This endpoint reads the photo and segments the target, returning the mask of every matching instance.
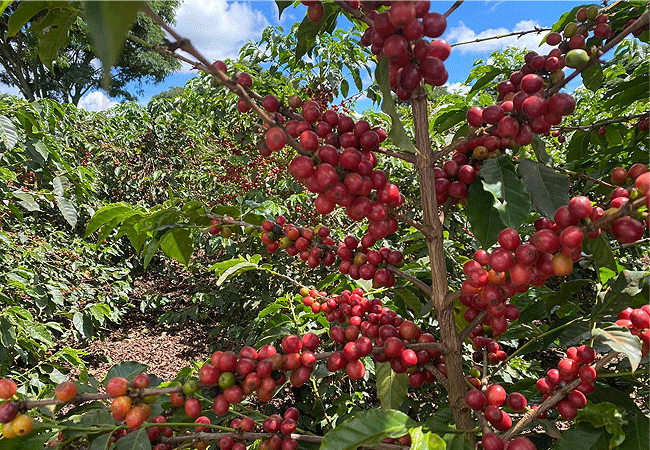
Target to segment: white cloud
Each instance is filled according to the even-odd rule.
[[[533,33],[527,34],[520,37],[514,36],[462,45],[453,48],[453,51],[458,51],[462,54],[473,53],[488,53],[508,47],[512,46],[520,48],[528,48],[542,54],[547,53],[553,48],[545,44],[540,47],[538,45],[545,33]],[[525,20],[517,23],[511,30],[504,27],[487,29],[478,33],[460,21],[458,26],[449,29],[444,37],[447,40],[451,43],[466,42],[478,39],[501,35],[519,31],[525,31],[544,27],[534,20]]]
[[[205,56],[211,60],[220,60],[228,58],[235,58],[241,46],[249,41],[259,39],[264,28],[271,25],[261,11],[253,9],[249,3],[232,3],[221,0],[204,0],[202,1],[186,1],[179,7],[176,17],[176,30],[183,36],[191,40],[194,46]],[[190,72],[190,66],[184,63],[183,72]]]
[[[453,93],[461,95],[465,95],[470,91],[471,87],[459,82],[451,83],[447,82],[444,86],[450,93]]]
[[[119,102],[111,99],[102,91],[91,91],[80,99],[78,106],[79,108],[84,109],[88,111],[100,111],[108,109],[119,104]]]

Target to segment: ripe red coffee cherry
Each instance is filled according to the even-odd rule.
[[[470,126],[477,127],[481,126],[483,123],[483,110],[481,107],[475,106],[468,110],[466,119]]]
[[[365,372],[365,367],[359,359],[355,361],[351,361],[346,364],[345,368],[348,375],[352,380],[359,380],[364,378]]]
[[[650,316],[647,312],[642,309],[634,309],[630,314],[630,320],[635,327],[640,330],[644,330],[645,329],[650,328]]]
[[[114,397],[118,397],[126,394],[128,387],[128,380],[122,377],[113,377],[107,382],[106,390],[108,394]]]
[[[507,405],[515,411],[520,412],[525,410],[527,405],[527,400],[522,394],[517,392],[512,392],[514,393],[509,394],[507,400]]]
[[[0,404],[0,423],[9,423],[14,420],[14,418],[18,415],[19,409],[18,405],[14,402],[8,401]]]
[[[596,354],[595,350],[591,347],[587,345],[581,345],[577,350],[576,354],[578,361],[582,364],[591,364],[595,359]]]
[[[492,384],[487,388],[486,395],[487,402],[492,405],[499,406],[503,405],[506,401],[506,397],[507,395],[505,389],[501,386],[497,384]]]
[[[477,389],[471,389],[466,395],[465,399],[468,406],[474,410],[482,410],[486,407],[487,403],[487,399],[484,393]]]
[[[504,249],[509,251],[513,251],[520,245],[521,241],[519,234],[514,228],[506,228],[499,233],[498,238],[499,245]]]
[[[279,102],[277,98],[273,95],[272,94],[268,94],[264,99],[262,105],[264,109],[268,112],[272,113],[276,112],[279,108]]]
[[[185,411],[188,417],[195,418],[200,416],[202,409],[201,401],[195,398],[189,398],[185,403]]]
[[[561,400],[557,405],[557,409],[559,414],[564,418],[568,420],[574,419],[577,415],[577,409],[567,400]]]
[[[500,422],[502,418],[502,414],[501,416],[502,411],[497,406],[493,405],[489,405],[484,409],[484,414],[487,420],[493,425]]]
[[[622,243],[631,243],[641,239],[644,229],[643,224],[639,221],[628,216],[626,216],[619,219],[612,224],[612,233],[617,240]]]
[[[502,439],[498,435],[494,433],[487,433],[482,436],[481,444],[484,450],[504,450],[504,443]]]
[[[537,450],[536,446],[526,437],[517,437],[509,442],[508,446],[508,450]]]
[[[613,184],[620,186],[624,184],[627,180],[629,176],[629,175],[628,171],[620,167],[619,167],[612,169],[611,175],[611,179]]]
[[[68,402],[72,400],[77,394],[77,386],[71,381],[64,381],[56,386],[55,391],[55,395],[57,399],[63,402]]]
[[[590,201],[588,197],[584,196],[579,196],[571,199],[568,206],[569,212],[574,216],[580,218],[584,218],[589,217],[591,213],[593,208]]]
[[[558,363],[558,370],[560,373],[560,375],[564,381],[568,382],[572,380],[577,377],[579,370],[579,363],[573,359],[569,358],[565,358]]]

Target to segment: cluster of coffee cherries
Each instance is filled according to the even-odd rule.
[[[640,308],[634,308],[629,307],[619,313],[617,319],[616,324],[628,328],[632,334],[638,337],[642,343],[642,355],[645,356],[648,352],[650,344],[650,305],[644,305]]]
[[[606,210],[594,205],[585,195],[571,198],[568,205],[558,208],[553,219],[539,218],[533,223],[536,231],[527,242],[522,242],[518,232],[511,228],[504,229],[498,236],[499,245],[490,252],[480,249],[475,252],[473,259],[465,263],[463,268],[466,278],[462,285],[460,302],[468,307],[464,314],[466,320],[471,321],[482,311],[488,311],[486,316],[469,337],[475,338],[485,332],[483,325],[491,326],[491,336],[498,336],[507,329],[508,321],[519,317],[519,309],[506,303],[516,292],[526,292],[530,286],[542,286],[549,276],[566,276],[572,272],[574,263],[580,259],[582,254],[582,244],[585,233],[583,229],[604,216],[616,213],[617,207]],[[642,236],[644,231],[643,223],[626,215],[612,223],[612,233],[620,242],[634,242]],[[644,195],[648,204],[648,185],[650,174],[644,165],[642,169],[637,167],[636,171],[646,170],[635,179],[636,195]],[[586,232],[587,238],[596,238],[601,232],[601,228]]]
[[[594,392],[595,388],[594,384],[597,374],[595,369],[590,365],[595,359],[596,353],[594,349],[586,344],[578,347],[570,347],[567,351],[567,357],[559,361],[556,368],[548,370],[546,377],[539,379],[536,384],[538,390],[543,396],[543,402],[552,396],[556,391],[560,390],[568,383],[578,378],[582,381],[576,388],[567,393],[566,397],[550,407],[557,408],[558,412],[564,419],[571,420],[577,416],[577,410],[585,407],[587,403],[586,396]],[[540,417],[545,417],[545,412]]]
[[[30,433],[34,425],[33,419],[28,415],[20,412],[18,404],[12,400],[16,394],[17,390],[17,386],[13,380],[4,378],[0,379],[0,400],[4,400],[0,404],[0,423],[2,423],[2,427],[1,431],[4,438],[13,438],[17,436],[24,436]]]
[[[642,195],[646,197],[646,208],[650,211],[650,196],[647,195],[650,191],[650,173],[647,165],[640,163],[636,163],[627,170],[621,167],[614,168],[611,173],[611,179],[613,184],[620,186],[612,191],[610,195],[610,199],[609,208],[617,209],[621,207],[629,201],[637,198]],[[618,220],[612,224],[611,231],[615,238],[622,243],[627,243],[634,242],[642,237],[644,230],[644,222],[646,227],[650,227],[650,219],[647,211],[643,214],[637,214],[638,218],[626,216]]]
[[[444,32],[448,24],[444,15],[429,11],[430,5],[429,0],[423,1],[408,1],[390,2],[390,8],[382,12],[376,11],[385,2],[362,2],[361,6],[367,13],[367,17],[372,20],[372,25],[367,28],[361,39],[361,44],[370,48],[371,52],[378,57],[384,55],[389,61],[389,76],[391,88],[400,100],[405,101],[410,99],[414,90],[419,86],[421,81],[433,86],[442,86],[449,79],[444,64],[452,49],[446,40],[435,40],[431,42],[424,37],[439,38]]]
[[[435,382],[435,375],[424,366],[433,363],[440,373],[446,377],[446,369],[440,352],[433,349],[415,349],[410,347],[420,344],[430,344],[436,342],[434,336],[428,333],[423,333],[419,326],[413,322],[402,318],[394,311],[382,305],[381,299],[368,299],[362,290],[344,291],[340,294],[328,296],[326,292],[305,289],[301,291],[304,304],[313,308],[313,304],[319,304],[319,309],[330,323],[340,323],[330,327],[330,338],[343,347],[329,355],[327,362],[327,369],[332,372],[344,369],[350,378],[355,380],[364,378],[365,368],[360,358],[372,355],[377,362],[389,362],[393,371],[397,373],[408,373],[410,384],[414,387],[419,387],[426,383]]]
[[[453,155],[451,159],[444,162],[441,167],[434,167],[435,185],[437,204],[442,205],[450,199],[454,203],[464,200],[468,194],[468,186],[472,184],[476,178],[482,162],[481,160],[473,155],[469,157],[463,151],[469,148],[463,144],[461,149],[456,151]],[[474,142],[478,146],[479,142]],[[487,152],[485,157],[488,157]],[[481,145],[483,141],[481,138]]]
[[[347,236],[339,246],[337,254],[342,260],[339,266],[339,271],[344,274],[355,280],[361,279],[373,281],[373,286],[380,287],[392,287],[395,283],[395,276],[388,270],[387,265],[398,266],[402,265],[403,261],[403,255],[401,251],[395,250],[383,247],[378,250],[370,250],[375,243],[375,238],[369,233],[364,236],[360,241],[353,236]]]
[[[260,238],[266,245],[267,250],[271,253],[275,252],[280,248],[285,250],[291,256],[298,256],[311,267],[318,267],[321,263],[325,266],[331,266],[335,261],[335,255],[330,248],[335,242],[330,236],[330,231],[326,226],[318,225],[313,228],[308,227],[302,228],[292,224],[287,224],[287,219],[281,215],[275,219],[275,223],[269,220],[262,222],[262,233]]]
[[[501,408],[506,405],[516,412],[524,412],[527,408],[527,400],[521,393],[515,392],[507,394],[505,389],[499,384],[492,384],[483,388],[473,388],[465,395],[465,401],[472,410],[477,411],[481,411],[489,423],[498,431],[507,431],[512,425],[512,419],[509,413]],[[483,439],[484,450],[488,450],[485,443],[490,442],[495,438],[489,435],[495,433],[485,433]]]
[[[296,431],[297,425],[297,421],[299,417],[299,411],[296,407],[291,407],[286,410],[282,416],[278,414],[274,414],[264,420],[262,425],[265,432],[274,434],[268,438],[262,440],[258,448],[261,450],[295,450],[299,447],[298,442],[290,436]]]

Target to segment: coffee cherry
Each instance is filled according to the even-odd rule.
[[[527,405],[527,400],[522,394],[517,392],[512,392],[514,393],[509,394],[507,400],[507,405],[515,411],[520,412],[525,410]]]
[[[112,377],[108,382],[106,388],[108,394],[114,397],[125,395],[128,389],[128,380],[122,377]]]
[[[63,402],[68,402],[72,400],[77,394],[77,386],[73,382],[69,381],[65,381],[57,385],[55,389],[55,395],[57,399]]]
[[[12,380],[3,377],[0,381],[0,399],[10,399],[15,395],[17,391],[17,387],[16,383]]]
[[[492,384],[487,388],[486,393],[486,397],[488,404],[492,405],[499,406],[503,405],[506,401],[506,397],[507,395],[505,389],[501,386],[497,384]]]
[[[33,419],[29,416],[25,414],[21,414],[16,417],[11,423],[11,431],[17,436],[24,436],[28,434],[32,431],[34,424]],[[3,428],[3,434],[4,432],[4,426]]]
[[[465,395],[465,400],[469,407],[474,410],[482,410],[486,407],[487,403],[487,399],[484,393],[477,389],[472,389]]]
[[[6,401],[0,405],[0,423],[6,424],[14,420],[18,413],[19,409],[16,403],[11,401]]]

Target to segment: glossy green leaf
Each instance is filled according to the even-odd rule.
[[[298,41],[295,50],[294,56],[296,60],[301,59],[305,54],[309,54],[313,48],[316,42],[316,38],[319,33],[326,31],[331,32],[335,26],[340,9],[329,3],[323,3],[324,9],[323,18],[318,22],[314,24],[306,15],[298,28],[296,35]]]
[[[411,449],[416,450],[444,450],[447,448],[447,444],[442,437],[429,431],[423,431],[423,427],[415,427],[408,430],[411,437]]]
[[[566,156],[567,162],[578,160],[588,155],[590,142],[593,132],[589,131],[577,130],[572,134],[567,146]]]
[[[160,248],[167,256],[172,258],[185,265],[188,265],[193,252],[193,242],[190,229],[177,227],[170,230],[164,235],[160,241]]]
[[[539,134],[533,133],[531,145],[532,145],[534,151],[538,161],[548,166],[551,162],[551,157],[546,149],[546,144],[544,140],[540,138]]]
[[[372,446],[377,444],[387,437],[396,438],[406,434],[409,428],[416,425],[412,419],[400,411],[385,409],[375,409],[360,412],[339,424],[325,434],[319,450],[355,450],[360,446]]]
[[[259,269],[259,266],[257,264],[247,261],[242,261],[227,269],[221,274],[217,280],[217,286],[221,286],[225,282],[233,277],[238,275],[246,271]]]
[[[642,414],[636,414],[632,415],[628,414],[625,418],[626,422],[622,429],[626,439],[618,446],[618,450],[635,450],[643,448],[650,442],[650,419],[646,416]]]
[[[388,137],[400,150],[416,154],[417,150],[406,133],[401,120],[395,108],[395,104],[390,87],[390,83],[388,73],[389,64],[387,58],[382,57],[376,67],[375,76],[376,81],[379,86],[382,93],[382,103],[381,107],[382,111],[389,115],[392,120],[390,130]]]
[[[65,191],[69,189],[71,185],[69,179],[64,176],[58,176],[52,179],[52,183],[54,190],[55,195],[62,197],[64,195]]]
[[[152,237],[142,249],[143,263],[146,270],[151,260],[160,246],[160,240]]]
[[[140,428],[132,433],[129,433],[118,440],[112,450],[151,450],[151,443],[146,433],[146,429]]]
[[[56,196],[55,199],[58,208],[67,222],[68,222],[73,229],[77,223],[78,217],[76,209],[73,204],[68,201],[64,197]]]
[[[70,27],[76,22],[78,15],[78,11],[69,7],[56,6],[50,8],[44,16],[33,22],[30,28],[30,32],[34,34],[38,40],[38,52],[39,58],[43,64],[51,70],[53,70],[53,63],[57,58],[59,50],[68,44],[69,34]]]
[[[610,288],[598,295],[597,300],[591,311],[591,323],[595,323],[601,319],[607,317],[614,317],[622,310],[631,304],[634,297],[641,293],[644,286],[650,283],[650,276],[648,272],[640,271],[622,271],[618,276]]]
[[[10,37],[15,36],[26,23],[38,12],[48,7],[48,2],[42,1],[25,1],[19,3],[16,9],[9,18],[7,36]]]
[[[593,64],[584,70],[583,70],[581,74],[584,86],[588,89],[594,92],[596,91],[603,85],[604,77],[602,68],[600,64]]]
[[[455,434],[452,438],[447,441],[447,450],[473,450],[474,447],[467,436],[463,434]]]
[[[471,227],[472,232],[481,244],[483,248],[488,248],[497,241],[499,232],[507,227],[502,220],[498,210],[494,206],[495,199],[491,193],[484,189],[483,184],[479,179],[470,185],[466,202],[467,217]]]
[[[19,204],[28,211],[40,211],[40,207],[32,195],[22,191],[19,190],[12,192],[13,196],[19,199]]]
[[[129,212],[134,211],[131,206],[121,203],[116,203],[104,206],[95,212],[95,213],[87,225],[84,237],[87,237],[102,226],[117,217],[124,217]]]
[[[106,433],[101,435],[93,440],[89,449],[90,450],[105,450],[107,449],[109,445],[109,441],[112,436],[112,434],[110,433]]]
[[[4,144],[6,148],[10,150],[14,147],[18,140],[18,136],[17,129],[10,119],[4,115],[0,115],[0,138]]]
[[[490,67],[484,74],[477,79],[468,93],[466,98],[470,99],[480,91],[486,86],[494,81],[495,78],[502,73],[498,68],[494,67]]]
[[[102,62],[103,70],[106,75],[110,74],[110,69],[116,62],[123,47],[128,32],[135,20],[138,12],[144,1],[114,1],[108,2],[84,1],[84,11],[89,32],[94,43],[95,52]]]
[[[102,382],[105,386],[109,380],[114,377],[121,377],[125,378],[130,381],[134,379],[138,375],[147,371],[148,367],[146,365],[136,362],[131,361],[127,361],[115,365],[108,371]]]
[[[94,330],[92,322],[89,316],[85,314],[80,312],[76,312],[73,316],[73,320],[72,320],[74,328],[80,333],[83,338],[88,339],[92,337]]]
[[[532,204],[537,211],[546,216],[552,218],[558,208],[568,203],[569,181],[567,177],[560,174],[543,164],[528,159],[524,159],[519,162],[517,171],[531,198]]]
[[[574,421],[577,422],[587,422],[597,428],[605,427],[608,433],[612,436],[610,440],[609,447],[611,449],[617,448],[625,439],[625,434],[622,429],[623,424],[626,423],[625,418],[625,412],[620,410],[614,403],[606,402],[595,404],[588,402],[584,408],[578,410],[578,414]]]
[[[582,424],[572,427],[562,433],[562,436],[557,445],[557,450],[609,450],[609,441],[610,437],[604,428],[596,428],[589,424]]]
[[[509,157],[502,156],[497,158],[491,158],[484,162],[480,169],[480,174],[483,180],[483,187],[494,195],[496,202],[493,202],[499,213],[500,218],[505,225],[517,229],[529,215],[531,210],[531,206],[530,197],[523,184],[515,172],[515,168],[510,161]]]
[[[293,4],[293,1],[289,0],[275,0],[275,2],[278,8],[278,19],[281,19],[282,14],[285,9]]]
[[[615,258],[609,240],[602,232],[597,238],[586,238],[583,242],[583,251],[587,254],[591,254],[599,266],[608,268],[616,273],[618,270]]]
[[[615,351],[624,353],[628,358],[633,371],[637,369],[641,359],[641,342],[639,338],[631,334],[627,328],[615,325],[611,325],[604,328],[593,328],[592,333],[595,343],[603,345]]]
[[[382,408],[391,409],[398,409],[401,405],[405,398],[408,390],[409,382],[407,373],[395,373],[388,362],[382,363],[376,363],[375,367],[377,388],[377,393],[381,402]]]
[[[453,109],[444,112],[440,114],[435,118],[433,123],[434,127],[437,132],[441,133],[463,121],[466,117],[466,110],[462,109]]]

